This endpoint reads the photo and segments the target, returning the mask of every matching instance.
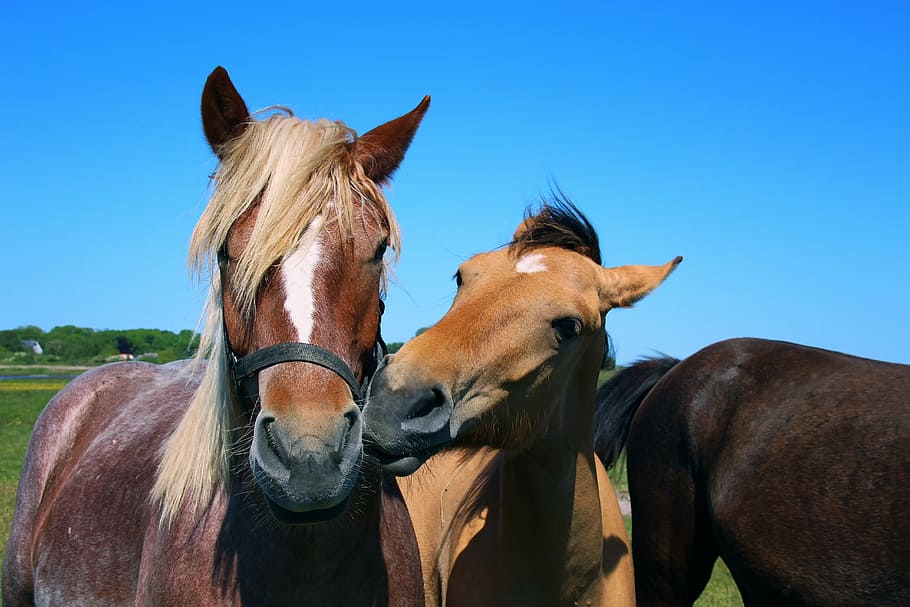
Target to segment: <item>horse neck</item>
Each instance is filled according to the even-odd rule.
[[[517,587],[541,589],[541,581],[550,584],[549,590],[558,604],[583,604],[587,601],[598,604],[603,550],[602,518],[593,449],[593,422],[594,390],[592,385],[586,398],[583,393],[567,394],[561,405],[562,423],[554,423],[546,436],[526,450],[504,455],[501,465],[499,539],[507,579]]]

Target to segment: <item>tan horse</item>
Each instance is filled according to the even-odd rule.
[[[428,605],[634,605],[634,584],[629,542],[612,485],[593,450],[594,396],[603,353],[605,314],[612,308],[630,306],[658,286],[681,261],[680,257],[662,266],[601,267],[598,237],[588,221],[565,199],[557,196],[519,226],[509,247],[475,256],[462,264],[455,276],[459,288],[450,310],[440,321],[386,360],[374,377],[364,412],[367,438],[389,471],[404,476],[427,464],[402,486],[420,543]]]

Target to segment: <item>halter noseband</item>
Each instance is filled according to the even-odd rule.
[[[343,379],[348,386],[356,403],[362,407],[366,386],[379,361],[387,354],[387,348],[378,329],[373,350],[373,369],[364,374],[363,387],[358,383],[355,374],[349,365],[334,353],[317,345],[303,342],[287,342],[276,344],[262,348],[242,357],[238,356],[231,343],[227,331],[226,322],[222,316],[224,339],[230,367],[238,394],[250,396],[257,394],[258,388],[250,392],[248,381],[256,377],[260,371],[278,364],[288,362],[305,362],[317,365],[330,370]],[[228,261],[226,247],[222,246],[218,251],[218,262],[223,273],[223,264]],[[379,300],[380,321],[385,307],[384,302]]]
[[[231,350],[229,357],[231,361],[235,380],[238,384],[254,376],[264,369],[285,362],[307,362],[321,366],[334,372],[346,382],[357,402],[363,399],[363,395],[353,372],[345,362],[333,353],[323,348],[309,343],[297,342],[285,342],[263,348],[241,358],[237,358],[236,354]]]

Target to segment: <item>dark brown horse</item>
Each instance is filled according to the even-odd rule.
[[[638,602],[646,606],[691,605],[704,589],[718,555],[727,563],[746,605],[910,605],[910,366],[881,362],[789,343],[754,339],[735,339],[714,344],[682,361],[666,357],[644,360],[620,372],[598,391],[597,452],[608,466],[614,462],[626,441],[633,520],[633,552]]]
[[[415,536],[397,486],[363,455],[360,383],[375,368],[386,248],[397,245],[397,226],[381,190],[402,159],[429,103],[428,97],[410,113],[359,136],[339,122],[298,120],[289,111],[254,120],[222,67],[210,74],[202,95],[202,118],[207,139],[220,160],[212,197],[194,232],[189,258],[197,270],[212,275],[208,317],[198,361],[158,366],[141,363],[114,364],[83,374],[49,403],[33,431],[20,482],[15,516],[3,566],[3,605],[264,605],[420,605],[423,601]]]

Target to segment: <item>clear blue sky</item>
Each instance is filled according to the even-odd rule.
[[[461,259],[507,242],[525,207],[555,180],[599,229],[606,264],[661,263],[681,254],[686,260],[664,286],[633,309],[610,312],[608,320],[622,363],[657,350],[681,357],[722,338],[747,335],[790,340],[910,364],[910,4],[887,2],[654,3],[608,2],[581,3],[270,3],[153,3],[94,6],[77,3],[3,3],[0,13],[0,79],[6,116],[0,127],[0,241],[3,253],[0,328],[72,324],[97,328],[195,328],[205,292],[190,282],[185,263],[188,238],[206,200],[209,173],[216,165],[202,134],[197,105],[205,78],[216,65],[225,65],[250,108],[286,103],[301,116],[340,119],[361,132],[410,109],[427,93],[434,102],[388,195],[403,227],[403,249],[383,326],[387,341],[403,341],[444,314],[455,288],[451,276]]]

